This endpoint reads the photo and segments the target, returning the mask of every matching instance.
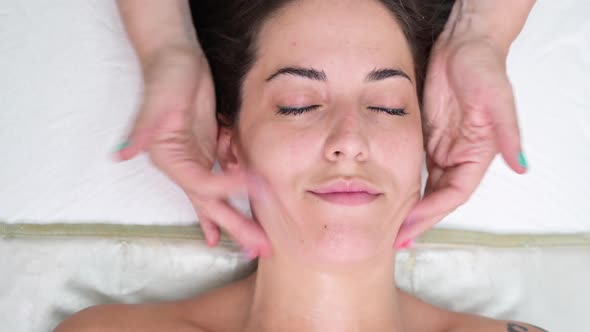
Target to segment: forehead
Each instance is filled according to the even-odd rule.
[[[257,62],[263,67],[262,71],[269,71],[285,65],[293,65],[310,66],[324,69],[329,77],[334,76],[329,67],[337,67],[340,72],[344,66],[351,71],[357,70],[365,73],[379,66],[393,66],[398,67],[413,76],[413,63],[409,46],[401,27],[396,20],[393,13],[379,1],[367,0],[301,0],[294,1],[277,11],[262,25],[257,38]]]

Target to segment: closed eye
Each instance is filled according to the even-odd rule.
[[[393,115],[404,116],[408,114],[403,108],[395,108],[377,107],[369,106],[368,109],[380,112],[384,112],[388,114]]]
[[[317,108],[321,106],[319,105],[309,105],[311,106],[299,107],[287,107],[279,106],[277,112],[276,111],[277,114],[288,115],[298,115]]]
[[[306,112],[316,109],[320,107],[320,105],[309,105],[311,106],[299,107],[295,107],[279,106],[276,112],[277,114],[286,115],[299,115]],[[393,108],[379,107],[369,106],[368,109],[379,112],[384,112],[390,115],[404,116],[408,114],[403,108]]]

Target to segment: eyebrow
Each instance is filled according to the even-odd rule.
[[[319,81],[326,81],[327,79],[325,72],[316,70],[312,68],[292,67],[285,67],[280,69],[266,79],[267,82],[271,80],[280,75],[292,75]]]
[[[278,70],[267,78],[266,83],[281,75],[290,75],[320,81],[327,81],[327,76],[323,70],[322,71],[311,68],[295,67],[285,67]],[[402,70],[389,68],[373,69],[365,78],[365,82],[373,82],[395,77],[402,77],[407,79],[412,82],[411,78],[404,72]]]
[[[368,74],[365,80],[368,82],[378,81],[394,77],[401,77],[405,78],[411,82],[412,82],[411,78],[406,73],[401,70],[397,69],[385,68],[381,68],[383,69],[375,69]]]

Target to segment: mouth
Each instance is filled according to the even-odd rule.
[[[354,192],[340,192],[318,193],[311,191],[309,192],[321,199],[330,203],[341,205],[352,206],[363,205],[368,204],[376,200],[382,194],[373,194],[366,192],[362,191]]]

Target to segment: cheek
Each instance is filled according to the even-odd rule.
[[[313,158],[317,158],[317,151],[312,150],[319,148],[320,137],[311,132],[302,132],[270,123],[271,124],[262,124],[254,128],[249,128],[249,136],[242,146],[245,146],[243,157],[243,162],[251,169],[260,173],[270,181],[275,182],[280,182],[286,180],[293,175],[300,173],[309,168],[313,163]]]
[[[309,162],[312,162],[313,158],[318,158],[317,151],[313,150],[320,147],[322,138],[318,135],[311,132],[301,132],[299,133],[295,133],[284,142],[285,151],[288,151],[286,158],[291,165],[299,165],[303,166]]]
[[[394,178],[404,182],[408,185],[412,185],[414,181],[419,181],[423,159],[423,146],[422,131],[412,127],[399,128],[395,134],[388,132],[382,132],[373,143],[374,148],[372,152],[373,158],[377,159],[384,169],[388,169],[392,173]]]

